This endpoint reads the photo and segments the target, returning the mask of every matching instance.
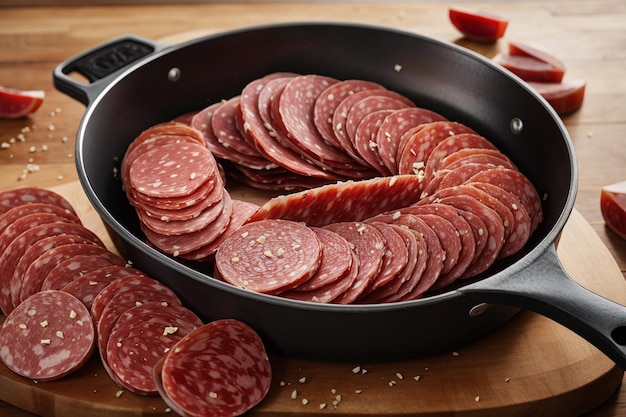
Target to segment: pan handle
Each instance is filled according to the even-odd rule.
[[[56,67],[53,72],[53,80],[55,88],[78,101],[86,105],[92,102],[105,87],[121,72],[130,65],[156,53],[166,46],[147,39],[132,35],[126,35],[103,43],[67,59]],[[79,74],[86,78],[88,83],[80,82],[77,76],[72,78],[71,74]]]
[[[473,297],[477,297],[483,302],[516,306],[539,313],[561,324],[580,335],[600,350],[624,370],[626,370],[626,307],[602,297],[583,287],[570,278],[564,270],[558,258],[554,244],[550,246],[535,262],[528,262],[528,265],[516,274],[503,274],[479,281],[459,289],[459,291]]]

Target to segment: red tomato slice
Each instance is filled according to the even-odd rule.
[[[607,226],[615,232],[619,236],[624,239],[626,239],[626,181],[602,187],[601,196],[600,202],[601,212]]]
[[[37,110],[41,105],[45,97],[45,92],[41,90],[25,91],[0,86],[0,118],[18,118],[23,117]]]
[[[469,39],[481,42],[491,42],[495,41],[503,36],[508,25],[508,21],[496,15],[486,12],[461,8],[453,8],[449,8],[449,17],[452,23],[463,35]]]
[[[564,71],[546,62],[542,61],[530,56],[520,55],[513,55],[505,53],[501,53],[492,58],[495,62],[517,75],[525,81],[548,82],[558,83],[562,81],[564,75]]]
[[[573,112],[581,107],[584,99],[585,90],[586,84],[586,80],[573,80],[560,83],[549,83],[529,82],[530,85],[541,95],[545,98],[558,114],[562,115]]]
[[[565,72],[566,68],[563,62],[555,56],[539,47],[533,46],[521,42],[509,41],[509,53],[510,55],[531,57],[551,65],[555,69]]]

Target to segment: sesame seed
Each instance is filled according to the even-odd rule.
[[[360,366],[357,366],[353,368],[352,371],[355,374],[359,373],[361,370]]]
[[[214,399],[218,397],[218,394],[215,392],[210,392],[209,395],[209,397]]]
[[[299,379],[299,383],[304,384],[306,381],[306,377],[302,377]]]
[[[69,315],[71,319],[73,319],[77,317],[77,313],[73,310],[71,310],[70,313],[70,315]]]
[[[45,328],[45,326],[46,328],[49,324],[47,320],[43,320],[45,321],[40,322],[41,327]]]
[[[296,399],[298,394],[297,390],[293,390],[291,394],[291,399],[294,400]]]
[[[308,403],[309,402],[308,399],[304,398],[302,400],[302,404],[306,406]]]
[[[56,331],[56,336],[61,339],[64,339],[64,335],[62,331]]]
[[[115,396],[117,397],[115,398],[119,398],[123,395],[124,391],[123,390],[119,390],[120,391],[117,391]]]
[[[265,243],[266,239],[267,238],[263,235],[259,236],[256,240],[257,242],[261,244]]]
[[[48,345],[52,342],[51,341],[50,339],[42,339],[41,342],[41,344]]]
[[[19,328],[23,330],[27,329],[27,325],[23,323],[22,323],[18,325]]]
[[[269,250],[265,250],[263,253],[266,257],[271,258],[273,258],[273,255],[271,251]]]

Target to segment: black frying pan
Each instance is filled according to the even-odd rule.
[[[572,211],[577,187],[577,170],[571,142],[561,121],[549,105],[517,78],[470,51],[454,45],[409,33],[370,26],[314,23],[256,27],[209,36],[172,46],[134,37],[117,38],[62,63],[53,71],[56,88],[88,106],[77,135],[77,169],[84,191],[104,221],[118,250],[145,272],[171,286],[189,306],[206,320],[229,317],[246,321],[261,334],[269,348],[291,355],[336,359],[381,359],[414,356],[456,348],[486,334],[506,322],[522,308],[533,310],[564,324],[590,341],[622,367],[626,369],[626,309],[580,287],[565,274],[557,260],[554,243]],[[145,245],[135,214],[112,171],[135,136],[147,127],[239,93],[248,82],[274,71],[323,74],[341,79],[356,78],[376,81],[411,98],[417,105],[437,111],[449,119],[465,123],[493,141],[533,182],[544,199],[544,220],[522,252],[498,262],[484,274],[460,286],[420,300],[384,305],[323,305],[288,300],[244,291],[209,277],[207,265],[178,262]],[[70,73],[84,74],[90,83],[79,82]]]

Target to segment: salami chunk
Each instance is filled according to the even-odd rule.
[[[239,231],[228,236],[220,246],[215,257],[215,265],[217,272],[222,279],[237,287],[268,294],[277,294],[294,288],[311,278],[318,270],[322,254],[321,244],[315,233],[304,224],[283,220],[270,219],[252,222],[241,227]]]
[[[0,358],[9,369],[23,377],[37,381],[48,381],[61,378],[79,369],[91,356],[94,350],[95,338],[94,327],[89,312],[79,300],[64,291],[46,291],[33,295],[9,314],[0,331]]]
[[[328,185],[309,190],[273,198],[265,204],[251,217],[250,221],[265,219],[282,219],[303,222],[310,226],[324,226],[333,223],[351,221],[360,221],[380,213],[408,206],[419,200],[419,192],[420,182],[416,175],[397,176],[376,178],[368,180],[346,182]]]
[[[156,369],[157,388],[165,401],[174,411],[183,416],[213,416],[232,417],[244,414],[262,401],[270,390],[272,376],[272,369],[262,341],[256,332],[244,323],[229,319],[212,322],[192,331],[175,345]]]

